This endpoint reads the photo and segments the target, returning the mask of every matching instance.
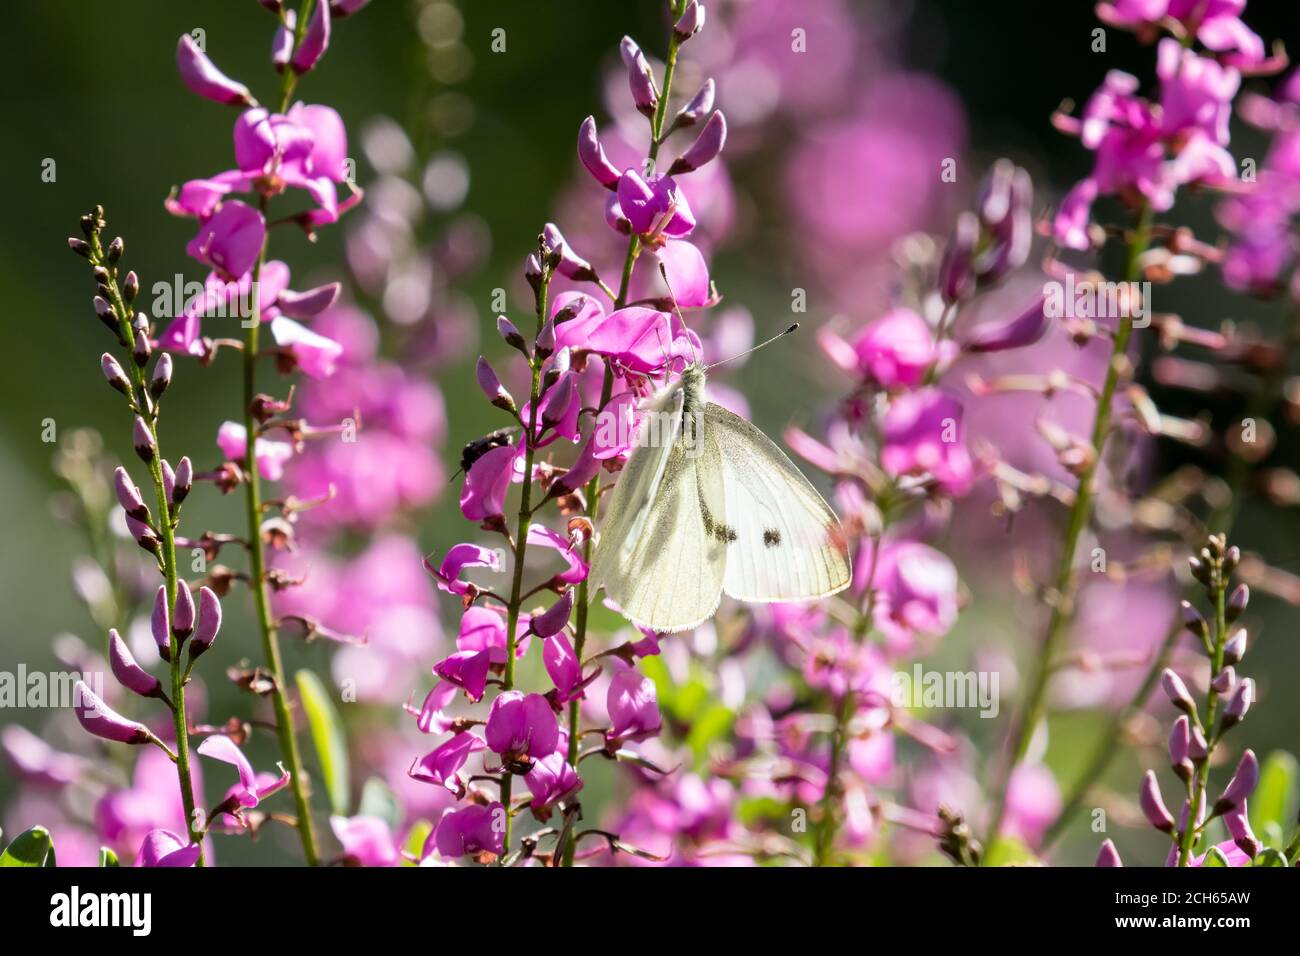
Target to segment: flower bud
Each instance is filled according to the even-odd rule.
[[[560,632],[568,623],[573,603],[573,597],[572,590],[567,590],[551,608],[541,614],[531,618],[530,627],[534,633],[544,638],[550,637]]]
[[[480,388],[491,403],[495,406],[512,413],[516,411],[517,407],[512,397],[501,383],[495,372],[484,357],[480,355],[476,367],[476,377]]]
[[[316,4],[301,43],[292,57],[292,67],[295,72],[301,74],[311,70],[319,61],[328,48],[331,30],[331,13],[329,4],[323,1]]]
[[[1222,720],[1222,730],[1226,731],[1243,720],[1254,701],[1255,693],[1255,681],[1251,678],[1245,678],[1239,682],[1229,698]]]
[[[958,218],[954,231],[944,251],[939,270],[939,290],[945,304],[952,305],[966,299],[975,289],[975,277],[973,258],[974,252],[979,236],[979,222],[973,213],[963,212]]]
[[[1241,555],[1240,549],[1236,546],[1231,546],[1224,552],[1222,572],[1225,578],[1232,574],[1240,563]]]
[[[1172,703],[1177,707],[1190,715],[1195,713],[1196,707],[1183,681],[1173,670],[1165,668],[1161,676],[1161,684],[1162,688]]]
[[[1222,696],[1230,694],[1236,685],[1236,677],[1234,668],[1231,666],[1226,666],[1210,681],[1210,686],[1218,695]]]
[[[706,17],[705,8],[695,0],[689,0],[684,12],[674,25],[673,30],[674,34],[683,42],[697,33],[703,28]]]
[[[103,739],[128,744],[141,744],[156,739],[143,724],[129,720],[109,708],[84,682],[79,680],[74,686],[73,705],[78,720],[88,732]]]
[[[541,259],[537,253],[530,253],[525,260],[524,276],[535,296],[540,295],[544,278],[544,272]]]
[[[1122,862],[1112,840],[1108,839],[1103,841],[1095,862],[1095,867],[1106,868],[1114,868],[1123,866]]]
[[[200,588],[197,622],[189,650],[190,661],[196,659],[212,645],[219,632],[222,621],[222,608],[216,593],[206,586]]]
[[[557,244],[559,251],[559,257],[554,267],[559,273],[577,281],[595,281],[598,277],[594,267],[576,253],[554,224],[548,222],[542,235],[550,242]]]
[[[1190,726],[1189,718],[1185,715],[1180,715],[1172,726],[1168,742],[1168,753],[1171,766],[1176,774],[1185,782],[1189,779],[1193,771],[1193,765],[1189,758]]]
[[[277,72],[282,73],[291,58],[294,46],[296,22],[296,11],[288,10],[275,32],[272,40],[271,61],[274,68]]]
[[[122,288],[123,297],[127,303],[131,303],[139,293],[140,285],[137,274],[133,270],[128,272],[124,280]]]
[[[1234,622],[1246,608],[1249,602],[1250,592],[1247,584],[1241,583],[1230,594],[1225,607],[1225,615],[1228,622]]]
[[[1209,565],[1200,558],[1196,556],[1191,556],[1188,560],[1189,568],[1195,580],[1205,586],[1209,586],[1210,576]]]
[[[535,342],[535,352],[537,357],[543,360],[549,357],[554,352],[556,344],[554,321],[549,319],[543,324]]]
[[[1188,753],[1191,760],[1195,763],[1199,763],[1208,758],[1208,744],[1203,732],[1199,726],[1191,726],[1189,732],[1189,742]]]
[[[161,682],[138,665],[116,629],[109,629],[109,662],[113,673],[121,685],[143,697],[160,697],[162,690]]]
[[[507,344],[527,355],[527,343],[517,328],[504,316],[498,316],[497,327],[498,332]]]
[[[148,337],[143,330],[136,330],[132,352],[132,357],[137,367],[143,368],[147,364],[152,353],[152,347]]]
[[[170,502],[173,506],[181,504],[185,499],[191,490],[193,478],[193,466],[188,456],[183,456],[176,467],[170,498]]]
[[[638,45],[629,37],[625,36],[620,43],[620,53],[627,70],[629,86],[634,104],[638,111],[649,118],[654,115],[658,102],[658,93],[649,64]]]
[[[151,615],[151,632],[159,651],[160,657],[165,661],[171,663],[170,637],[171,633],[167,600],[166,586],[160,586],[156,593]]]
[[[1191,633],[1199,637],[1204,637],[1207,632],[1207,627],[1205,619],[1200,613],[1190,602],[1183,600],[1180,604],[1184,626]]]
[[[75,253],[85,258],[89,259],[91,252],[91,247],[86,241],[75,237],[69,237],[67,241],[70,249]]]
[[[114,488],[118,501],[127,515],[139,521],[147,521],[149,512],[142,499],[139,489],[131,479],[125,469],[119,466],[115,469],[113,479]]]
[[[690,101],[681,108],[673,120],[672,129],[679,129],[686,128],[695,124],[704,116],[712,112],[716,91],[716,86],[713,79],[709,77]]]
[[[101,358],[101,371],[110,385],[116,390],[125,395],[130,395],[130,385],[125,373],[119,362],[110,354],[104,353]]]
[[[187,584],[183,580],[178,582],[173,614],[171,624],[172,633],[177,637],[178,644],[184,642],[194,630],[196,611],[192,595]]]
[[[1234,633],[1224,644],[1223,663],[1227,665],[1235,665],[1243,658],[1247,648],[1247,631],[1243,628]]]
[[[1237,847],[1253,860],[1259,852],[1262,846],[1251,830],[1245,806],[1244,805],[1225,814],[1224,819],[1225,826]]]
[[[551,428],[563,421],[574,399],[575,385],[574,376],[570,375],[562,378],[546,395],[542,400],[541,415],[541,422],[543,429]]]
[[[1235,772],[1221,796],[1214,806],[1214,815],[1220,815],[1243,805],[1258,784],[1259,776],[1259,764],[1254,752],[1248,749],[1243,754]]]
[[[720,110],[712,114],[695,140],[687,150],[673,162],[668,171],[670,176],[693,171],[705,165],[717,157],[725,146],[727,130],[725,118]]]
[[[160,544],[153,530],[148,524],[128,516],[125,520],[129,532],[141,548],[153,554],[157,554],[160,549]]]
[[[106,257],[109,264],[114,266],[120,260],[124,252],[124,241],[122,237],[118,236],[111,241],[106,251]]]
[[[157,449],[153,434],[143,419],[136,416],[133,431],[133,441],[135,450],[138,456],[147,464],[152,462],[157,452]]]
[[[1175,827],[1175,821],[1165,805],[1156,780],[1155,772],[1148,770],[1144,776],[1139,793],[1139,800],[1141,808],[1149,823],[1158,830],[1167,833],[1172,833]]]
[[[176,58],[177,68],[183,82],[191,91],[203,97],[223,104],[246,106],[254,105],[255,101],[247,87],[229,78],[218,69],[188,34],[179,38]]]
[[[169,352],[163,352],[155,365],[150,385],[150,393],[155,398],[160,397],[170,385],[174,364]]]
[[[609,160],[599,140],[594,117],[588,116],[582,123],[580,127],[577,146],[579,159],[586,170],[603,186],[613,191],[616,187],[621,173]]]

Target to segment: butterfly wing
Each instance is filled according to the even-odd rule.
[[[728,542],[724,589],[729,596],[748,602],[794,601],[828,596],[845,588],[851,580],[851,565],[843,546],[837,516],[798,468],[760,429],[716,404],[707,403],[704,418],[705,444],[720,463],[726,511],[721,536]]]
[[[724,511],[722,473],[716,446],[684,439],[682,428],[684,395],[679,387],[651,405],[646,411],[660,414],[671,409],[675,426],[654,440],[646,440],[644,430],[614,489],[591,566],[592,587],[602,587],[632,622],[664,633],[691,629],[711,617],[720,602],[726,557],[725,544],[707,530]]]

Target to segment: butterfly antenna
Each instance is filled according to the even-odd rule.
[[[659,270],[669,294],[675,312],[684,330],[687,330],[685,319],[681,312],[675,293],[672,288],[664,263],[660,260],[659,265]],[[693,342],[688,334],[686,338],[692,354],[692,363],[698,365],[700,361],[699,356],[696,354]]]
[[[781,332],[762,342],[742,352],[707,366],[706,370],[712,369],[750,354],[794,332],[801,326],[796,322]]]

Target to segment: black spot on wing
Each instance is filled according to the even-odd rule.
[[[732,527],[716,520],[703,500],[700,499],[700,510],[706,535],[721,542],[728,543],[736,541],[738,537],[736,530]]]
[[[765,546],[770,548],[779,546],[781,542],[781,536],[779,531],[775,529],[765,529],[763,535],[763,541]]]

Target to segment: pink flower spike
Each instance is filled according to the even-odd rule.
[[[78,720],[86,731],[100,738],[116,742],[136,745],[150,742],[156,739],[143,724],[129,720],[111,709],[80,679],[74,686],[73,708]]]
[[[199,857],[201,848],[199,844],[190,843],[184,838],[169,830],[159,828],[151,831],[145,836],[134,863],[135,867],[154,867],[187,868],[193,866]]]
[[[508,761],[523,762],[544,757],[556,751],[559,741],[559,729],[555,714],[546,698],[540,694],[527,694],[514,690],[501,692],[493,701],[485,730],[485,737],[488,747]]]
[[[331,10],[329,4],[322,0],[316,4],[302,40],[292,58],[291,65],[295,72],[301,74],[309,71],[317,64],[328,48],[331,31]]]
[[[364,867],[395,867],[401,860],[401,854],[395,843],[392,831],[388,823],[380,817],[366,815],[350,817],[334,815],[330,818],[331,829],[342,846],[344,855],[349,861]]]
[[[336,370],[338,361],[343,354],[343,347],[338,342],[316,333],[291,319],[282,316],[270,321],[270,332],[277,345],[291,355],[297,366],[307,375],[316,379],[329,378]]]
[[[598,137],[596,123],[593,116],[588,116],[582,123],[579,130],[577,147],[579,159],[586,170],[605,188],[613,190],[619,181],[620,172],[608,159]]]
[[[213,268],[230,282],[248,273],[261,251],[266,232],[265,220],[259,211],[237,200],[223,202],[212,217],[202,223],[196,236],[187,244],[186,251],[192,258]]]
[[[114,675],[122,686],[144,697],[160,697],[162,692],[161,682],[138,665],[125,643],[115,629],[109,629],[109,662]]]
[[[197,45],[191,36],[187,34],[180,37],[177,46],[176,63],[179,74],[186,87],[198,95],[221,104],[251,106],[256,103],[248,88],[223,74]]]
[[[424,558],[424,566],[437,580],[440,589],[452,594],[461,595],[468,593],[471,585],[458,579],[461,572],[465,567],[486,567],[496,571],[501,571],[499,554],[495,551],[468,543],[461,543],[450,548],[441,564],[436,569],[431,563],[431,556]]]

